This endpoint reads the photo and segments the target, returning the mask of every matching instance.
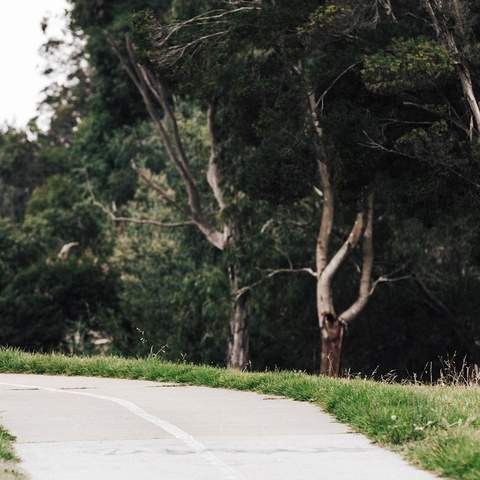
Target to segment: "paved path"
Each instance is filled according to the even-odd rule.
[[[435,477],[410,467],[395,455],[372,445],[362,436],[353,433],[311,404],[251,393],[150,382],[93,378],[22,375],[0,375],[0,422],[17,436],[17,452],[23,460],[23,467],[34,480],[307,480],[321,479],[350,480],[427,480]]]

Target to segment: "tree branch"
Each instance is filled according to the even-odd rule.
[[[192,174],[188,158],[186,154],[180,134],[177,120],[171,105],[168,100],[163,84],[156,78],[144,67],[139,64],[139,70],[146,84],[161,107],[166,114],[172,127],[174,143],[179,156],[177,159],[179,168],[182,175],[189,188],[189,197],[192,196],[195,207],[200,211],[200,202],[198,192],[195,181]],[[133,46],[130,47],[133,52]]]
[[[372,286],[369,293],[370,297],[374,293],[378,285],[382,283],[393,283],[410,279],[412,278],[412,274],[392,278],[388,276],[381,276],[376,280],[372,283]]]
[[[122,216],[118,217],[115,212],[104,205],[99,201],[98,202],[91,191],[92,196],[93,204],[101,209],[105,213],[106,213],[111,220],[116,223],[126,223],[145,224],[152,225],[163,228],[175,228],[187,226],[195,225],[193,221],[186,221],[170,223],[166,223],[158,220],[147,218],[125,217]]]
[[[320,105],[321,107],[320,109],[323,113],[324,107],[324,100],[326,96],[329,92],[343,76],[344,76],[351,70],[363,62],[357,62],[349,66],[339,74],[325,90],[320,96],[318,100],[315,103],[317,109]]]
[[[417,108],[426,112],[444,119],[450,122],[466,133],[468,136],[469,132],[469,128],[462,123],[461,121],[453,119],[451,116],[448,116],[434,110],[428,108],[428,106],[423,105],[413,102],[407,101],[403,101],[403,105],[407,106],[411,106]],[[454,110],[455,115],[458,120],[458,113]]]
[[[163,200],[184,214],[190,217],[190,211],[183,207],[166,192],[164,190],[151,176],[147,176],[135,163],[132,159],[131,165],[133,169],[144,183],[151,188],[156,191]]]
[[[220,174],[218,168],[218,162],[219,149],[214,122],[216,109],[214,101],[208,106],[207,122],[210,144],[210,154],[207,173],[207,180],[213,193],[219,207],[220,213],[224,211],[226,206],[223,192],[220,186]]]
[[[350,255],[358,243],[362,235],[364,224],[364,213],[360,211],[357,215],[353,226],[348,237],[340,248],[333,257],[320,275],[320,283],[322,283],[326,286],[330,286],[333,278],[341,266]]]
[[[117,223],[132,223],[137,224],[152,225],[163,228],[175,228],[189,226],[193,226],[195,225],[193,221],[189,221],[172,223],[166,223],[152,219],[144,218],[125,217],[121,217],[111,216],[112,220]]]
[[[258,3],[248,2],[248,4],[238,4],[230,2],[230,7],[236,7],[237,8],[218,9],[207,12],[194,17],[187,20],[168,25],[162,25],[158,27],[154,38],[156,43],[155,61],[160,65],[164,67],[171,67],[184,57],[189,50],[194,52],[203,45],[206,41],[223,37],[229,33],[231,25],[226,17],[228,16],[260,9],[262,4]],[[200,27],[208,32],[187,42],[169,44],[173,37],[186,28],[191,27]]]
[[[191,220],[190,224],[194,224],[211,244],[220,250],[225,249],[228,239],[228,231],[220,232],[207,220],[203,212],[200,195],[184,149],[175,115],[169,103],[162,83],[143,66],[137,62],[135,49],[127,33],[125,41],[128,58],[127,61],[111,36],[107,37],[115,53],[142,97],[146,108],[159,133],[169,159],[174,164],[182,179],[187,193],[189,209],[187,213]],[[162,199],[179,208],[174,200],[149,178],[143,175],[143,180],[160,194]],[[155,103],[164,111],[172,126],[173,138],[167,131],[157,110]]]
[[[354,320],[361,312],[365,307],[371,294],[371,277],[372,273],[374,256],[373,243],[373,222],[374,194],[371,190],[368,195],[367,204],[367,224],[363,236],[363,252],[359,291],[357,300],[345,311],[340,315],[339,320],[344,323],[348,323]]]
[[[305,273],[309,274],[317,279],[317,273],[312,269],[307,267],[305,268],[294,268],[284,269],[268,270],[269,273],[261,279],[248,286],[243,287],[237,290],[235,297],[238,301],[243,295],[252,290],[256,287],[262,284],[266,281],[280,274],[291,273]]]

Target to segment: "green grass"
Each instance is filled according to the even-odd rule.
[[[16,350],[2,349],[0,353],[0,372],[21,373],[78,375],[168,381],[197,385],[254,391],[266,394],[277,394],[294,399],[316,403],[339,420],[381,445],[398,451],[413,463],[451,478],[462,480],[480,480],[480,387],[397,385],[358,379],[332,379],[293,372],[245,373],[211,367],[169,363],[154,357],[143,359],[127,359],[116,357],[69,357],[61,355],[26,354]],[[7,435],[6,452],[11,439]]]
[[[0,426],[0,460],[6,462],[11,462],[17,460],[13,451],[12,445],[15,439],[13,436]]]
[[[8,432],[4,428],[0,426],[0,480],[19,480],[24,479],[23,475],[17,470],[18,459],[14,453],[13,444],[15,438]]]

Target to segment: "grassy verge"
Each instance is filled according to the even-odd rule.
[[[24,478],[17,468],[18,459],[15,455],[13,448],[13,443],[15,439],[12,435],[0,426],[0,480],[19,480]]]
[[[59,355],[29,354],[3,348],[0,352],[0,372],[97,376],[104,377],[172,381],[196,385],[254,391],[267,394],[277,394],[297,400],[314,402],[337,418],[381,445],[398,451],[412,462],[453,479],[466,480],[480,480],[480,387],[396,385],[356,379],[330,379],[293,372],[243,373],[210,367],[164,362],[154,357],[145,359],[127,359],[115,357],[70,357]]]

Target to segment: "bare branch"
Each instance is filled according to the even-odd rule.
[[[276,275],[289,273],[290,274],[305,273],[309,274],[317,279],[317,273],[312,269],[307,267],[305,268],[291,268],[285,269],[267,270],[269,273],[258,281],[248,286],[243,287],[237,290],[235,294],[235,298],[236,300],[240,299],[243,295],[252,290],[266,281],[276,276]]]
[[[151,175],[149,176],[145,173],[132,161],[131,164],[133,169],[137,174],[142,181],[148,186],[154,190],[159,194],[160,198],[184,214],[189,216],[191,212],[183,207],[175,200],[153,179]]]
[[[384,151],[386,153],[397,155],[413,160],[423,161],[426,159],[413,155],[411,155],[400,150],[396,149],[389,148],[384,145],[373,139],[365,132],[363,132],[370,142],[362,145],[372,149]],[[473,181],[469,178],[455,170],[454,168],[447,164],[441,162],[441,166],[465,182],[479,190],[480,188],[480,184]]]
[[[137,88],[140,93],[143,89],[136,72],[134,66],[130,64],[121,52],[119,47],[113,38],[109,33],[105,33],[106,38],[112,49],[115,54],[119,60],[122,66],[130,78]]]
[[[163,86],[159,79],[154,76],[143,66],[138,63],[134,47],[127,33],[125,39],[128,61],[110,36],[109,41],[118,58],[137,88],[144,102],[146,108],[159,133],[169,159],[174,164],[182,179],[187,193],[189,210],[185,211],[157,184],[151,179],[146,176],[141,177],[146,183],[160,194],[161,198],[185,213],[191,218],[190,224],[194,224],[211,244],[222,251],[226,246],[230,235],[227,226],[223,232],[218,231],[206,218],[203,212],[200,195],[184,149],[175,115],[169,102]],[[158,112],[158,106],[165,112],[172,126],[173,136],[166,129]],[[158,222],[160,227],[163,222]],[[143,221],[147,219],[136,219]]]
[[[158,28],[154,39],[156,43],[156,49],[154,57],[156,63],[164,67],[169,67],[173,66],[189,52],[195,53],[200,48],[208,41],[221,38],[227,35],[230,31],[231,25],[226,17],[246,12],[257,10],[262,6],[257,3],[250,2],[236,8],[219,9],[204,13],[184,21],[179,22],[168,25],[163,25]],[[174,43],[172,39],[183,30],[187,28],[199,26],[204,30],[210,27],[210,32],[200,36],[196,36],[194,39],[187,42]],[[230,3],[231,6],[235,6],[235,3]]]
[[[329,92],[336,84],[339,80],[345,76],[348,72],[360,64],[361,64],[361,62],[357,62],[349,66],[339,74],[325,90],[320,96],[318,100],[316,101],[316,105],[317,109],[320,105],[321,106],[320,110],[323,112],[324,108],[324,100],[326,96]]]
[[[361,145],[371,149],[383,151],[383,152],[398,155],[407,158],[417,160],[417,157],[408,154],[399,150],[390,148],[387,147],[371,137],[366,131],[362,131],[368,140],[368,143],[360,144]]]
[[[93,204],[102,210],[113,222],[118,223],[124,223],[147,224],[152,225],[163,228],[174,228],[195,225],[194,221],[187,221],[168,223],[163,222],[155,219],[117,216],[115,210],[107,207],[103,204],[97,200],[92,187],[87,176],[87,189],[89,190],[92,200]]]
[[[412,278],[411,274],[398,277],[381,276],[376,280],[372,283],[372,286],[369,293],[370,297],[374,293],[378,285],[382,283],[395,283],[401,281],[407,280]]]
[[[373,191],[370,191],[368,195],[367,206],[367,224],[363,236],[362,263],[359,290],[357,299],[347,310],[340,315],[339,320],[344,323],[348,323],[354,320],[361,312],[365,307],[371,294],[371,277],[372,273],[374,256],[373,243],[373,219],[374,197]]]
[[[132,223],[137,224],[152,225],[157,227],[166,228],[175,228],[189,226],[193,226],[196,224],[192,221],[179,222],[171,223],[166,223],[152,219],[146,218],[125,217],[121,217],[111,216],[112,220],[117,223]]]
[[[180,172],[190,187],[190,188],[194,190],[193,194],[199,195],[196,191],[196,183],[191,172],[189,161],[182,142],[179,130],[177,119],[170,103],[168,100],[163,84],[156,78],[144,67],[140,65],[139,69],[146,84],[157,101],[167,115],[173,130],[173,139],[179,156],[177,159]]]
[[[362,234],[364,223],[364,213],[360,211],[357,215],[353,226],[348,237],[340,248],[329,262],[321,274],[321,283],[323,282],[329,285],[340,267],[350,255],[360,240]]]
[[[158,220],[147,218],[142,218],[117,216],[114,211],[110,209],[104,205],[100,202],[94,199],[93,201],[94,205],[98,207],[105,213],[106,213],[111,220],[116,223],[125,223],[146,224],[164,228],[174,228],[195,225],[194,221],[186,221],[170,223],[166,223]]]
[[[411,106],[417,108],[433,115],[435,115],[445,119],[453,124],[463,131],[468,135],[469,133],[469,128],[463,124],[460,120],[457,112],[453,109],[454,114],[458,118],[456,120],[450,116],[445,115],[439,112],[432,109],[428,108],[428,106],[408,101],[404,101],[402,105]]]
[[[175,150],[172,141],[163,124],[162,120],[155,107],[153,100],[158,100],[157,92],[146,83],[144,73],[141,67],[137,62],[134,48],[128,35],[125,36],[125,43],[128,56],[128,61],[124,56],[114,41],[110,40],[113,49],[120,61],[122,65],[127,72],[137,88],[142,97],[146,108],[151,118],[160,134],[161,139],[164,146],[170,159],[181,173],[181,163]],[[153,93],[154,99],[150,98]],[[163,105],[159,105],[163,108]]]
[[[279,274],[290,273],[307,273],[316,278],[317,278],[317,274],[313,269],[308,267],[303,267],[305,268],[292,268],[284,269],[266,270],[269,272],[266,278],[271,278]]]
[[[68,259],[71,249],[79,246],[79,242],[69,242],[71,243],[64,244],[59,252],[57,257],[61,260],[64,261]]]

